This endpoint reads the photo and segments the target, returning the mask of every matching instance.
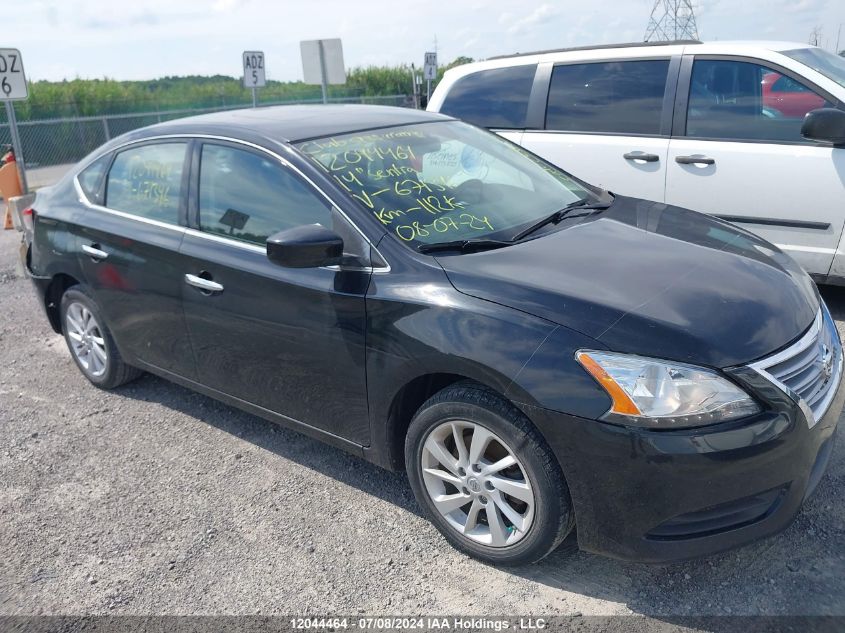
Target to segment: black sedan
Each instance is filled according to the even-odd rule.
[[[406,470],[420,506],[451,544],[478,558],[503,565],[536,561],[555,549],[576,526],[580,548],[630,560],[665,561],[705,555],[776,533],[790,523],[824,471],[843,400],[842,348],[834,324],[812,281],[788,256],[751,233],[709,216],[598,190],[495,135],[441,115],[370,106],[292,106],[212,114],[165,123],[126,134],[97,150],[33,204],[21,253],[54,330],[63,333],[75,363],[94,385],[111,390],[147,371],[355,453],[386,468]]]

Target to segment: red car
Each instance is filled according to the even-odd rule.
[[[775,72],[764,74],[762,81],[763,106],[778,112],[785,117],[796,118],[803,118],[806,113],[812,110],[824,107],[825,100],[800,83],[788,77]]]

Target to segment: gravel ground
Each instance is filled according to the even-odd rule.
[[[0,614],[507,614],[644,614],[671,623],[676,616],[742,614],[845,615],[845,509],[842,491],[845,473],[842,442],[835,449],[828,473],[793,525],[784,534],[724,555],[672,566],[627,564],[584,553],[556,553],[535,566],[506,570],[486,566],[455,552],[421,516],[403,475],[389,473],[344,453],[149,375],[109,394],[93,387],[76,371],[62,338],[50,330],[28,281],[16,271],[17,232],[0,232],[0,575]],[[824,290],[836,318],[845,318],[845,290]]]

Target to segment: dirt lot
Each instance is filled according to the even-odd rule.
[[[845,614],[845,445],[838,443],[827,476],[792,526],[781,535],[723,556],[672,566],[626,564],[588,554],[555,554],[538,565],[512,570],[493,569],[456,553],[420,515],[404,476],[383,471],[344,453],[149,375],[110,394],[93,388],[76,369],[61,337],[51,332],[28,281],[15,271],[17,232],[0,232],[0,549],[0,614],[361,614],[646,614],[665,621],[688,614]],[[836,318],[845,318],[845,292],[824,290]]]

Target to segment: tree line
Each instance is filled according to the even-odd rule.
[[[147,81],[122,81],[111,79],[76,79],[57,82],[45,81],[30,82],[28,100],[15,105],[18,120],[31,120],[161,111],[178,109],[213,108],[251,103],[251,92],[243,87],[240,79],[222,75],[209,76],[170,76]],[[329,97],[365,97],[412,94],[411,66],[404,64],[393,66],[374,66],[353,68],[348,71],[346,85],[329,86]],[[266,86],[258,91],[259,102],[304,101],[321,99],[321,86],[307,85],[299,81],[268,81]],[[460,57],[439,70],[438,81],[448,68],[473,61],[469,58]]]

